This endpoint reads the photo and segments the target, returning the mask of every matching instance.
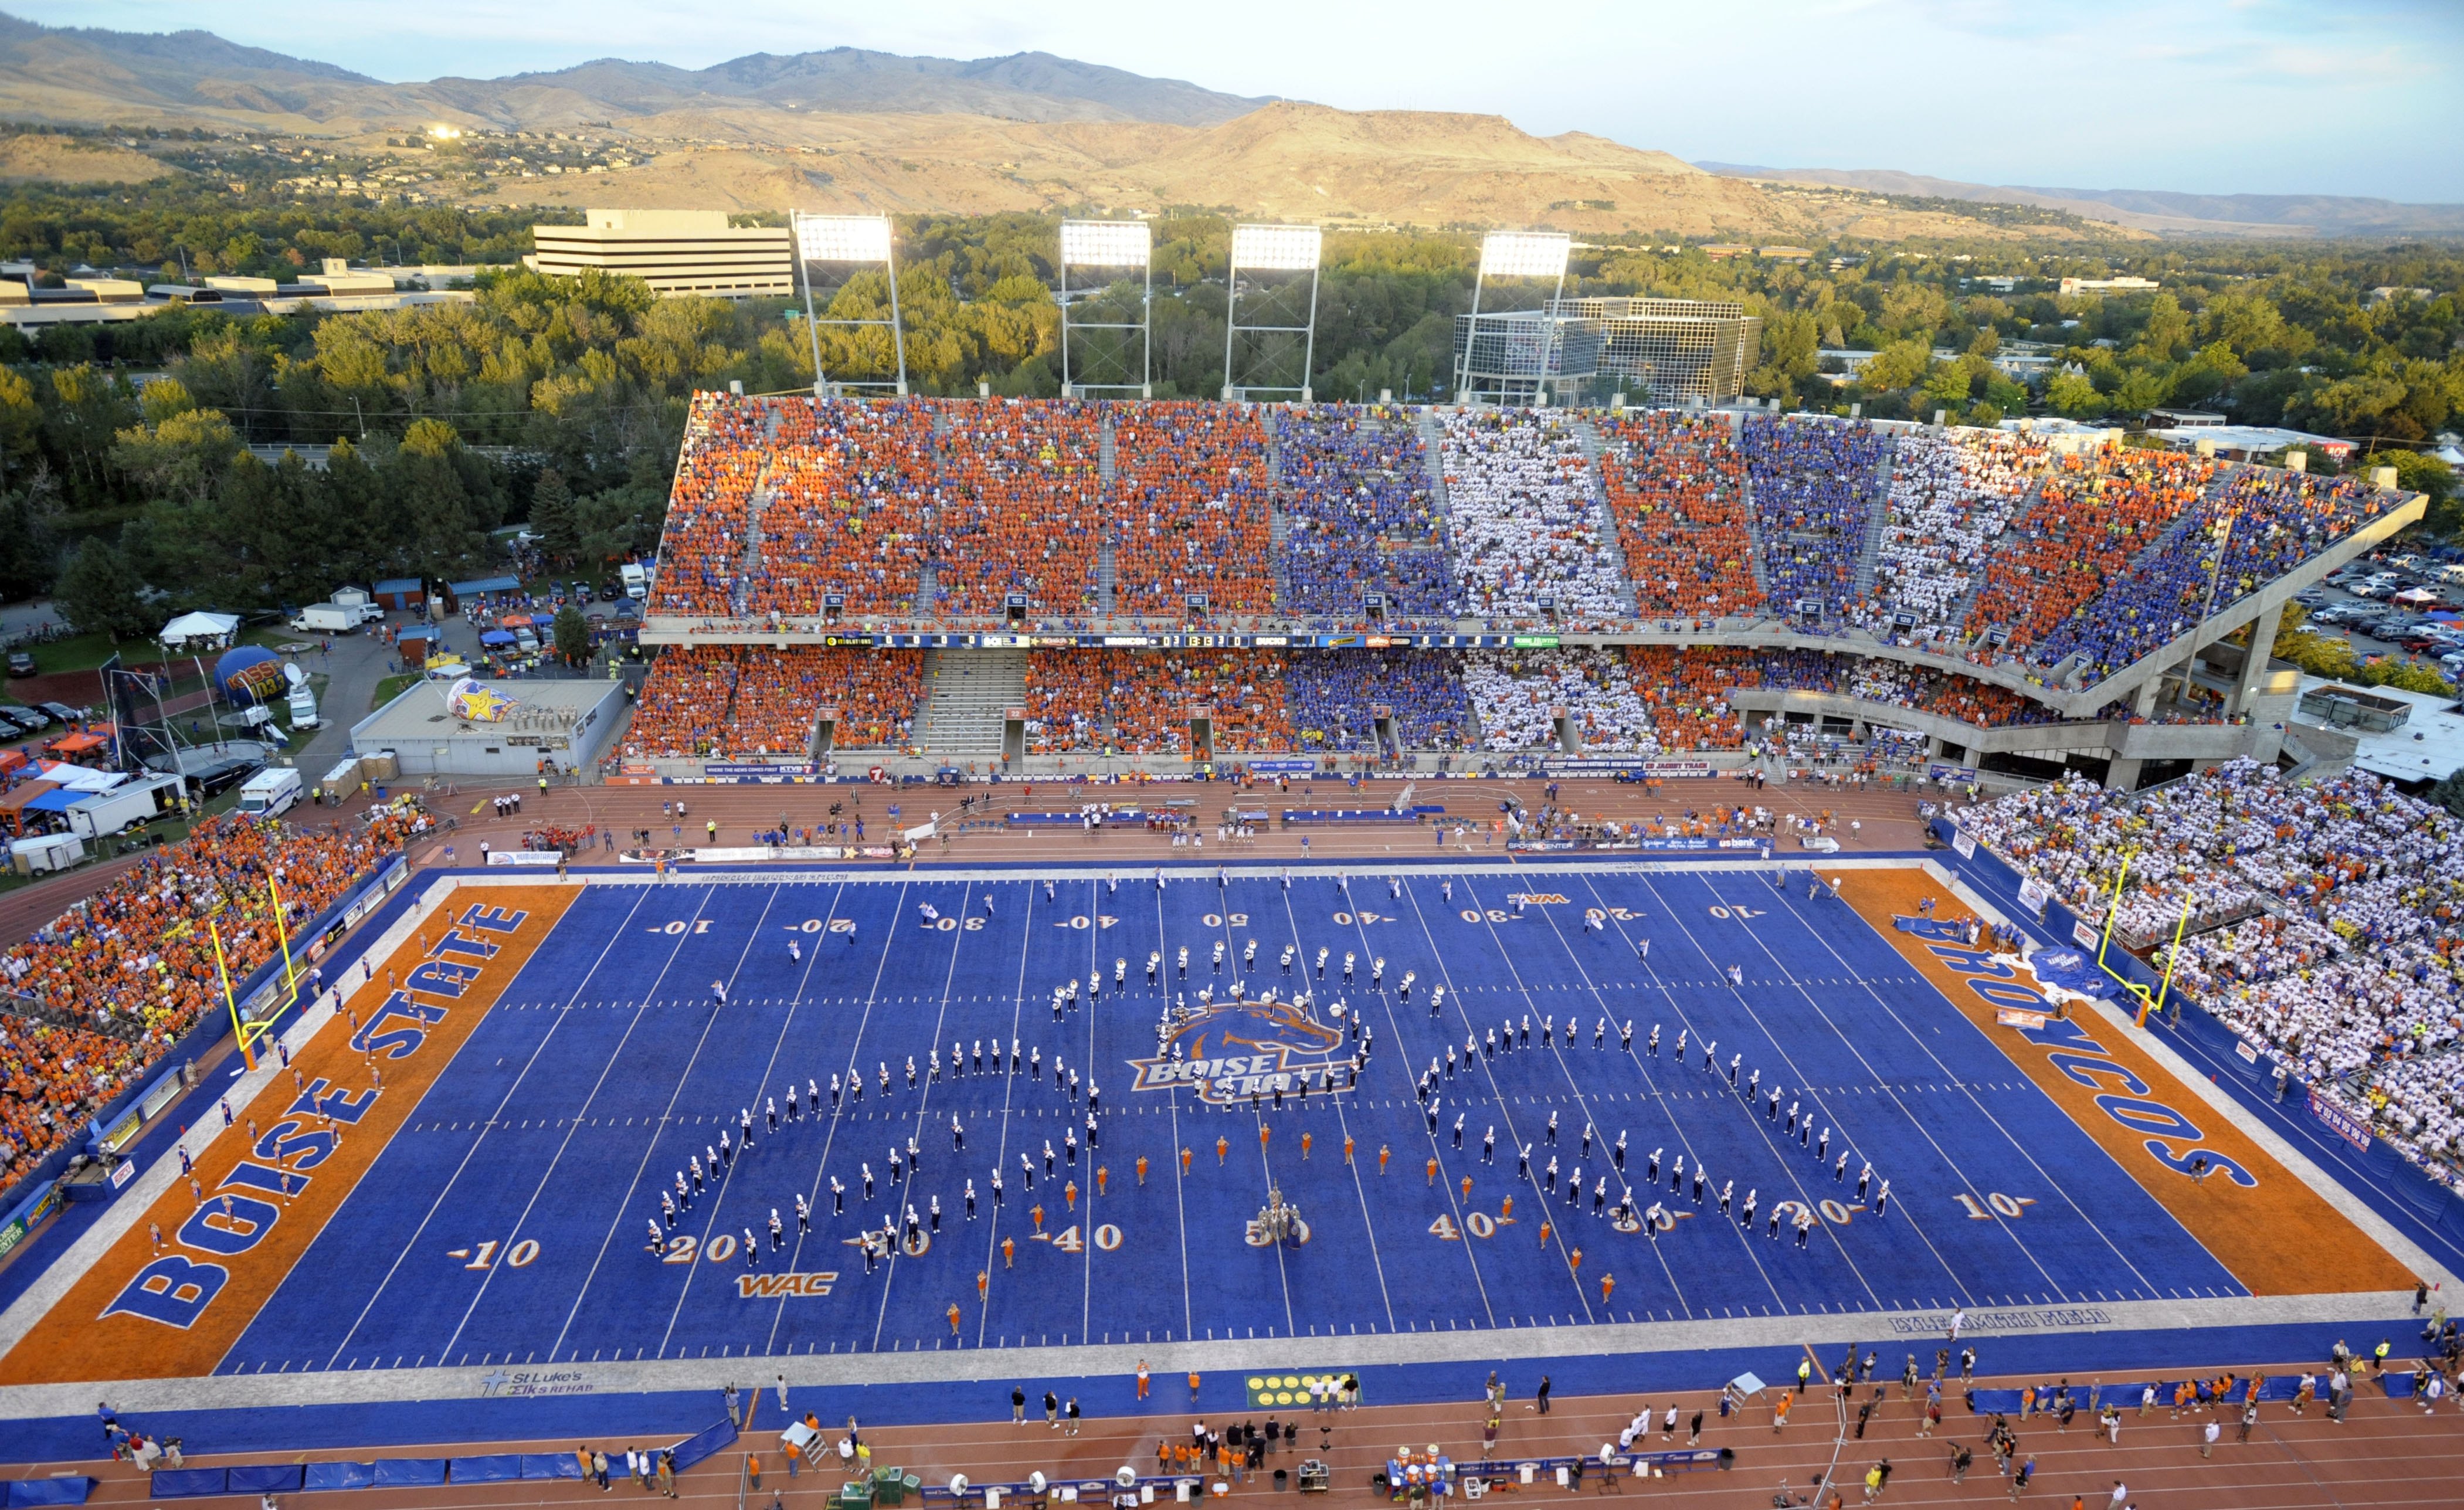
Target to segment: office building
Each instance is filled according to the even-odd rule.
[[[544,274],[572,275],[589,268],[644,278],[660,295],[693,295],[721,297],[789,297],[795,293],[790,232],[786,227],[733,227],[722,210],[593,209],[583,226],[534,226],[535,252],[525,264]]]

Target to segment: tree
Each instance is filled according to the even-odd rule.
[[[1869,390],[1891,390],[1910,386],[1924,378],[1931,361],[1930,344],[1921,338],[1892,342],[1866,362],[1858,375],[1860,385]]]
[[[550,559],[569,564],[577,558],[582,549],[580,514],[571,490],[561,472],[553,467],[543,470],[534,489],[530,519],[531,529],[540,536],[541,549]]]
[[[62,573],[55,598],[55,605],[69,624],[81,633],[104,633],[116,644],[122,637],[142,634],[148,624],[139,594],[143,585],[125,555],[116,545],[98,539],[85,540]]]
[[[2092,380],[2082,373],[2061,372],[2055,375],[2048,383],[2046,393],[2047,402],[2057,413],[2074,418],[2100,416],[2105,411],[2105,400],[2097,391]]]
[[[577,667],[586,666],[591,657],[591,638],[587,621],[576,605],[568,604],[559,610],[553,622],[554,641],[557,653],[570,665]]]

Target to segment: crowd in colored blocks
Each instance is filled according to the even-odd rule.
[[[837,710],[832,749],[893,748],[910,742],[921,698],[921,651],[860,649],[829,646],[670,646],[661,651],[642,688],[621,749],[627,758],[764,757],[803,761],[812,755],[820,711]]]
[[[1738,443],[1752,488],[1755,520],[1762,543],[1766,595],[1775,609],[1797,621],[1806,618],[1805,603],[1818,604],[1819,622],[1830,623],[1855,596],[1856,567],[1876,510],[1880,507],[1892,447],[1889,438],[1863,423],[1749,416]]]
[[[1964,429],[1943,436],[1920,434],[1902,437],[1895,446],[1891,479],[1884,502],[1886,517],[1875,565],[1871,595],[1852,610],[1852,617],[1886,637],[1928,639],[1951,622],[1953,609],[1967,594],[1991,545],[2000,538],[2044,469],[2049,453],[2039,442],[2003,432]]]
[[[1410,751],[1466,749],[1472,742],[1469,706],[1450,656],[1439,651],[1400,649],[1341,649],[1291,653],[1285,680],[1285,696],[1300,750],[1308,753],[1376,752],[1378,709],[1387,709],[1391,742]]]
[[[1261,614],[1273,608],[1271,498],[1265,427],[1254,410],[1211,404],[1162,403],[1125,405],[1114,419],[1114,473],[1110,495],[1114,524],[1114,610],[1135,616],[1178,616],[1193,594],[1204,594],[1207,613]]]
[[[956,618],[999,618],[1012,594],[1024,596],[1037,618],[1078,618],[1092,608],[1105,517],[1101,475],[1101,427],[1096,406],[1069,400],[1045,404],[984,403],[941,405],[940,480],[933,519],[936,612]]]
[[[1390,407],[1333,405],[1278,411],[1274,421],[1281,498],[1288,528],[1284,556],[1288,608],[1296,613],[1357,622],[1368,595],[1383,594],[1388,614],[1397,620],[1447,618],[1454,613],[1457,589],[1437,512],[1428,457],[1413,411]]]
[[[1753,568],[1752,511],[1748,496],[1745,463],[1730,423],[1723,416],[1687,415],[1672,411],[1639,411],[1617,415],[1600,423],[1602,489],[1617,527],[1639,614],[1645,617],[1718,617],[1757,611],[1765,601]]]
[[[175,1040],[206,1016],[225,1010],[214,936],[234,984],[281,954],[286,928],[297,948],[300,931],[401,846],[424,816],[383,809],[370,821],[323,827],[221,817],[201,821],[187,838],[154,852],[1,956],[0,973],[16,999],[0,1011],[0,1184],[75,1136],[101,1105],[142,1081]],[[283,913],[278,923],[269,881],[278,889]]]
[[[1604,539],[1591,467],[1572,420],[1545,411],[1457,410],[1444,413],[1442,449],[1450,543],[1464,611],[1486,620],[1536,621],[1551,610],[1564,622],[1604,624],[1627,617],[1625,587]]]
[[[1987,561],[1985,579],[1967,620],[1971,636],[1996,627],[2008,635],[2003,649],[2047,665],[2058,664],[2070,650],[2101,643],[2139,621],[2143,604],[2134,592],[2108,593],[2114,583],[2126,580],[2133,558],[2166,537],[2185,511],[2195,505],[2215,471],[2215,462],[2192,456],[2118,449],[2068,454],[2055,459],[2035,498]]]
[[[914,608],[926,549],[926,515],[935,476],[931,409],[919,402],[819,405],[807,398],[779,404],[779,434],[769,476],[770,500],[761,518],[760,574],[750,589],[749,607],[754,616],[812,617],[822,614],[834,594],[849,615],[899,616]]]
[[[1213,750],[1220,755],[1289,753],[1296,745],[1285,700],[1285,657],[1278,652],[1244,649],[1163,653],[1107,650],[1034,651],[1028,660],[1025,737],[1030,754],[1095,752],[1190,756],[1194,752],[1192,724],[1202,711],[1210,726]]]
[[[2153,962],[2163,969],[2177,927],[2187,929],[2173,985],[2244,1039],[2452,1185],[2464,1165],[2464,823],[2366,773],[2353,771],[2321,782],[2288,782],[2271,768],[2238,761],[2134,796],[2073,779],[1962,812],[1960,826],[2045,884],[2086,917],[2101,920],[2121,884],[2117,929],[2160,943]]]
[[[736,612],[737,588],[752,527],[755,498],[767,470],[771,408],[726,395],[703,393],[693,399],[660,546],[659,568],[649,612],[693,617],[728,617]]]
[[[2032,436],[1985,430],[1894,430],[1821,417],[1631,411],[1594,417],[1551,410],[1426,410],[1386,405],[1243,406],[1177,402],[744,399],[708,394],[695,399],[650,609],[654,616],[811,621],[835,600],[849,620],[980,627],[1004,620],[1016,596],[1036,629],[1091,628],[1099,612],[1146,621],[1183,619],[1197,595],[1227,629],[1286,616],[1302,627],[1357,627],[1378,597],[1388,625],[1583,628],[1775,617],[1825,637],[1851,634],[2093,679],[2159,650],[2211,605],[2222,608],[2347,537],[2402,499],[2357,482],[2122,447],[2057,454]]]

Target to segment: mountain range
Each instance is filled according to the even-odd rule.
[[[1754,181],[1856,189],[1891,195],[2035,207],[2158,233],[2191,233],[2252,236],[2451,236],[2464,233],[2464,206],[2405,203],[2376,198],[2322,195],[2200,194],[2152,189],[2098,189],[1982,185],[1887,169],[1778,168],[1702,161],[1695,165],[1719,175]]]
[[[1265,97],[1243,97],[1035,52],[971,60],[902,56],[849,48],[747,55],[699,70],[608,58],[549,72],[395,83],[193,31],[153,34],[47,26],[0,13],[0,119],[85,127],[198,127],[327,139],[377,154],[386,133],[451,125],[467,131],[583,132],[630,143],[619,172],[471,183],[458,196],[527,204],[976,212],[1092,206],[1138,210],[1186,203],[1315,220],[1424,226],[1544,224],[1584,234],[1625,231],[1759,241],[1857,236],[2140,238],[2153,234],[2393,235],[2464,233],[2464,208],[2319,196],[2204,196],[2153,191],[1998,187],[1882,170],[1782,169],[1685,161],[1578,132],[1534,138],[1500,117],[1415,111],[1349,112]],[[137,143],[21,136],[0,157],[0,180],[137,181],[165,172]],[[1959,202],[2046,209],[2046,218],[1959,210]]]

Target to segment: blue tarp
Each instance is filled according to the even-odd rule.
[[[456,1457],[451,1460],[451,1479],[456,1484],[516,1481],[523,1477],[521,1455],[491,1455]]]
[[[149,1497],[156,1499],[170,1499],[218,1496],[227,1492],[227,1469],[217,1467],[153,1471],[150,1477]]]
[[[436,1486],[445,1484],[448,1465],[445,1459],[378,1459],[371,1465],[374,1471],[374,1487],[418,1487]]]
[[[92,791],[61,788],[41,794],[21,805],[27,811],[65,813],[73,807],[102,795]]]
[[[373,1464],[359,1462],[317,1462],[307,1465],[304,1488],[310,1492],[350,1490],[370,1487],[375,1480]]]
[[[672,1450],[675,1471],[681,1473],[716,1454],[737,1440],[737,1430],[732,1422],[723,1421],[676,1445]]]
[[[537,1455],[520,1455],[521,1477],[527,1480],[562,1479],[577,1479],[581,1477],[578,1460],[571,1453]]]
[[[479,594],[500,592],[518,592],[521,586],[519,580],[509,575],[450,583],[448,589],[458,598],[465,598]]]
[[[261,1464],[231,1467],[228,1471],[229,1492],[234,1494],[297,1493],[302,1488],[304,1472],[300,1464]]]
[[[63,1477],[13,1481],[7,1486],[6,1504],[10,1510],[19,1510],[23,1507],[84,1504],[96,1480],[83,1476]]]

